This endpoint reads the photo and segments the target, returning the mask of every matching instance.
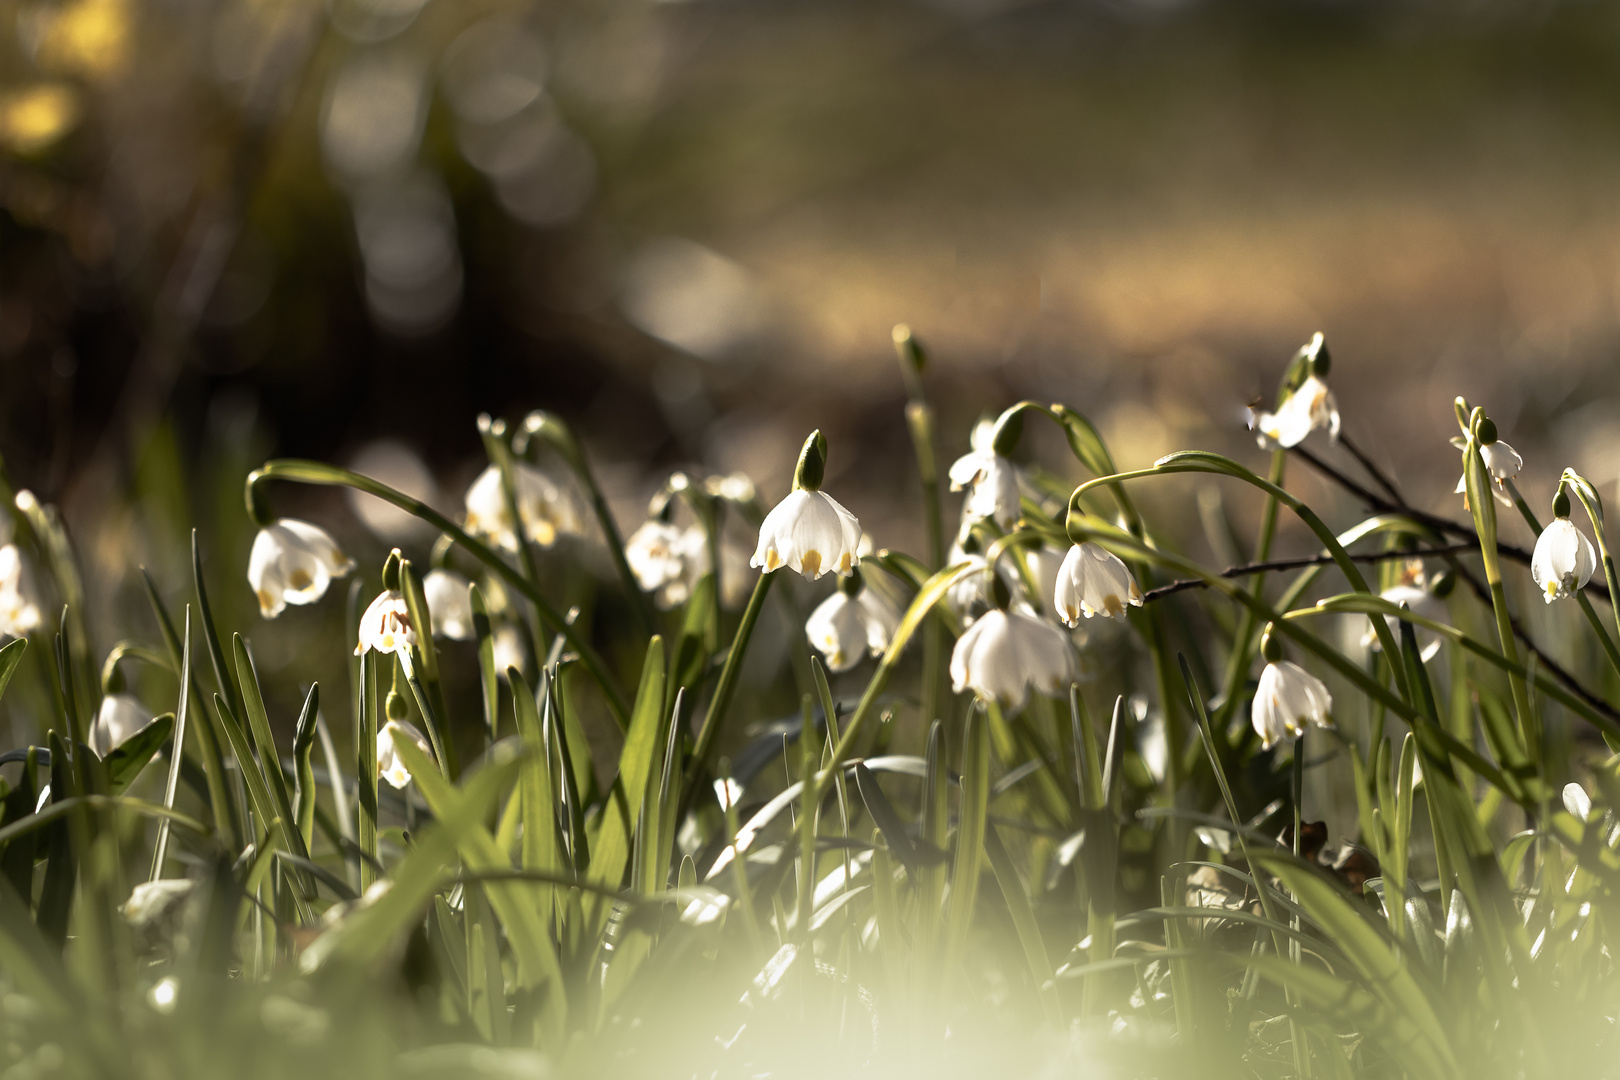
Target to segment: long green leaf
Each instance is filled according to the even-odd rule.
[[[587,876],[593,882],[615,888],[623,882],[632,847],[632,833],[640,817],[641,805],[659,746],[665,703],[665,649],[662,637],[654,636],[649,643],[625,741],[620,754],[618,770],[602,812],[602,825],[593,848]],[[596,906],[594,901],[586,907],[590,913]]]
[[[2,696],[25,652],[28,645],[28,639],[20,637],[0,648],[0,696]]]
[[[982,869],[988,804],[990,751],[989,724],[983,708],[973,708],[969,713],[964,733],[961,798],[945,940],[944,981],[954,980],[964,952],[976,905],[979,877]]]
[[[1365,915],[1334,883],[1297,861],[1269,853],[1251,852],[1253,863],[1276,876],[1355,967],[1368,986],[1398,1016],[1412,1025],[1419,1040],[1426,1045],[1425,1058],[1442,1064],[1446,1076],[1455,1071],[1455,1058],[1444,1028],[1429,1002],[1429,997],[1405,967],[1397,950],[1382,936]]]
[[[1063,1014],[1056,988],[1052,966],[1028,895],[994,826],[987,826],[984,835],[984,846],[993,871],[1007,904],[1048,1022],[1054,1031],[1063,1030]]]
[[[557,996],[559,1021],[564,1006],[560,998],[563,983],[557,956],[538,909],[514,882],[487,884],[487,895],[506,932],[518,965],[518,982],[525,990],[549,982]],[[459,820],[468,810],[469,796],[449,783],[433,762],[407,740],[400,740],[395,748],[434,814],[442,821]],[[458,830],[459,842],[455,845],[467,867],[474,871],[508,870],[512,866],[481,822],[495,798],[490,794],[488,803],[478,806],[474,826]],[[476,773],[474,784],[491,769]],[[496,790],[511,776],[507,772]]]

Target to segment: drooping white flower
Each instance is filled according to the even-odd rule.
[[[1415,614],[1436,622],[1445,622],[1449,614],[1447,607],[1442,599],[1429,590],[1433,583],[1426,587],[1422,559],[1412,559],[1407,562],[1398,581],[1379,595],[1397,606],[1404,604]],[[1422,660],[1426,662],[1437,654],[1442,644],[1440,634],[1420,626],[1414,626]],[[1382,644],[1370,623],[1361,640],[1362,647],[1379,650]],[[1400,618],[1388,615],[1386,622],[1392,634],[1399,640],[1401,633]]]
[[[1578,819],[1583,821],[1590,816],[1592,807],[1590,796],[1580,784],[1575,782],[1569,782],[1562,790],[1562,802],[1567,811]]]
[[[784,566],[808,578],[817,579],[829,571],[847,577],[859,563],[860,526],[856,517],[823,491],[800,488],[793,491],[766,516],[760,528],[758,544],[750,564],[768,573]]]
[[[350,572],[356,564],[343,554],[329,533],[317,526],[297,519],[282,518],[259,530],[252,546],[247,576],[258,600],[264,618],[273,618],[280,614],[288,603],[300,605],[314,603],[324,595],[331,581]]]
[[[1061,693],[1075,678],[1075,663],[1071,645],[1065,633],[1037,616],[1020,611],[1009,612],[998,608],[990,611],[973,623],[958,640],[952,654],[950,670],[955,692],[971,689],[981,697],[995,701],[1010,714],[1022,709],[1031,687],[1049,696]]]
[[[154,717],[134,696],[124,693],[111,693],[104,697],[89,734],[89,745],[97,756],[104,759],[114,749],[150,723]]]
[[[1292,662],[1281,660],[1268,663],[1261,676],[1251,710],[1252,724],[1268,749],[1280,740],[1297,737],[1305,731],[1308,722],[1323,728],[1330,728],[1334,726],[1329,714],[1332,698],[1323,682]]]
[[[1554,519],[1541,533],[1534,548],[1531,564],[1532,577],[1543,592],[1544,601],[1549,604],[1556,599],[1568,598],[1587,584],[1597,565],[1596,553],[1590,540],[1565,515]]]
[[[396,653],[407,657],[410,649],[416,644],[416,633],[410,622],[407,605],[403,594],[396,590],[385,590],[375,598],[361,617],[355,655],[361,655],[370,648],[385,653]]]
[[[1077,626],[1082,616],[1089,619],[1099,614],[1109,617],[1123,618],[1127,606],[1143,606],[1142,594],[1133,576],[1122,560],[1096,543],[1088,541],[1071,547],[1060,568],[1053,596],[1054,607],[1060,619],[1070,627]]]
[[[455,640],[471,640],[475,634],[469,580],[459,573],[442,569],[433,569],[423,578],[422,587],[435,635]]]
[[[625,542],[625,558],[642,590],[653,595],[659,607],[667,609],[683,602],[688,594],[686,579],[688,568],[687,547],[689,542],[686,530],[664,521],[650,519],[642,524]],[[706,546],[699,527],[698,545]]]
[[[513,462],[512,467],[517,509],[527,539],[543,547],[551,547],[560,535],[578,535],[584,532],[583,517],[572,495],[539,470],[522,462]],[[490,539],[497,547],[510,552],[518,551],[517,535],[509,513],[498,466],[490,465],[474,481],[465,495],[466,529],[474,535]]]
[[[982,424],[973,431],[971,451],[953,463],[949,471],[952,492],[971,487],[963,508],[964,521],[991,518],[1004,529],[1009,528],[1021,514],[1017,469],[1008,459],[996,453],[993,444],[995,426]]]
[[[26,580],[20,551],[15,544],[7,544],[0,548],[0,635],[24,637],[41,624],[41,614],[30,583]]]
[[[379,776],[397,789],[403,789],[411,780],[411,775],[395,748],[399,741],[410,741],[431,760],[432,756],[431,745],[421,731],[406,721],[390,719],[377,735],[377,767]]]
[[[510,624],[502,624],[494,633],[492,642],[494,661],[497,674],[504,679],[509,668],[515,668],[521,673],[525,672],[526,660],[522,638],[516,628]]]
[[[1502,505],[1510,507],[1514,504],[1511,496],[1507,493],[1503,482],[1516,476],[1522,470],[1523,460],[1510,445],[1499,439],[1487,444],[1481,444],[1479,450],[1491,484],[1492,494]],[[1459,478],[1455,493],[1467,495],[1466,473]]]
[[[1311,373],[1275,412],[1261,411],[1254,418],[1257,440],[1262,448],[1269,448],[1273,445],[1289,448],[1299,444],[1314,429],[1326,427],[1332,439],[1337,439],[1340,428],[1340,417],[1334,396],[1324,380]]]
[[[882,596],[871,588],[862,587],[853,598],[842,589],[837,590],[817,607],[807,620],[805,629],[810,642],[826,659],[827,667],[834,672],[842,672],[855,666],[866,653],[876,657],[886,649],[900,621],[900,613]]]

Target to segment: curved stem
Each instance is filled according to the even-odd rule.
[[[299,459],[273,459],[248,476],[247,484],[250,490],[263,481],[272,479],[327,486],[346,486],[376,496],[417,517],[450,536],[468,552],[491,569],[534,604],[542,620],[553,632],[560,633],[577,653],[602,690],[608,706],[623,730],[628,726],[629,708],[600,654],[576,632],[525,576],[513,568],[492,549],[472,536],[445,516],[422,502],[361,474],[318,462]]]
[[[1308,506],[1278,485],[1263,479],[1238,463],[1220,455],[1201,451],[1184,451],[1163,458],[1151,469],[1126,472],[1098,478],[1079,485],[1071,497],[1083,495],[1089,489],[1106,484],[1116,484],[1129,480],[1182,472],[1197,472],[1226,475],[1242,480],[1270,495],[1294,512],[1316,535],[1355,591],[1371,594],[1372,590],[1335,535]],[[1386,655],[1397,655],[1397,645],[1388,626],[1380,620],[1373,620],[1373,628]],[[1403,699],[1410,696],[1404,673],[1392,664],[1397,686]]]

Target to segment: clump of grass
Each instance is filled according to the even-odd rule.
[[[216,619],[197,547],[185,599],[171,608],[147,577],[151,619],[98,663],[91,643],[117,634],[85,609],[71,542],[53,511],[19,492],[17,524],[0,610],[19,637],[0,649],[0,694],[13,684],[12,729],[38,733],[6,753],[0,845],[0,1019],[8,1076],[577,1076],[1042,1075],[1310,1077],[1606,1075],[1614,1071],[1617,989],[1611,952],[1620,843],[1612,612],[1617,587],[1596,490],[1566,470],[1549,532],[1534,554],[1498,540],[1497,499],[1544,532],[1512,483],[1517,461],[1482,411],[1457,402],[1467,521],[1420,512],[1345,438],[1365,483],[1304,447],[1313,428],[1339,429],[1321,337],[1296,355],[1258,428],[1270,450],[1266,477],[1229,458],[1191,450],[1121,473],[1094,427],[1072,408],[1017,403],[986,428],[948,476],[969,493],[955,544],[948,546],[934,427],[915,338],[897,332],[929,551],[859,551],[859,526],[821,486],[829,448],[818,432],[805,442],[792,495],[769,514],[742,478],[674,478],[627,542],[569,428],[546,414],[480,427],[492,469],[457,522],[371,479],[313,461],[269,461],[246,480],[260,604],[319,602],[352,566],[323,533],[273,516],[278,484],[344,485],[381,497],[428,522],[438,541],[351,575],[346,638],[320,644],[347,658],[348,685],[304,686],[295,724],[265,692],[249,640]],[[1198,538],[1162,534],[1130,498],[1136,486],[1216,482],[1255,488],[1263,500],[1250,561],[1211,568],[1186,555]],[[1520,562],[1547,603],[1574,597],[1594,645],[1584,665],[1559,663],[1525,635],[1510,600],[1524,594]],[[781,661],[753,639],[768,606],[794,612],[802,590],[773,582],[832,571],[843,581]],[[1300,459],[1372,507],[1372,517],[1328,525],[1285,482]],[[591,519],[613,575],[592,604],[565,608],[556,581],[590,572],[586,541],[556,542]],[[1073,462],[1019,460],[1023,425],[1047,420],[1065,436]],[[125,685],[130,664],[156,670],[174,708],[151,719]],[[1355,833],[1332,844],[1307,812],[1338,790]],[[1277,560],[1271,548],[1285,513],[1312,532],[1317,553]],[[728,524],[761,532],[751,581],[728,545]],[[1210,547],[1232,550],[1235,527],[1206,499]],[[1570,539],[1572,493],[1598,540]],[[567,485],[537,470],[542,449],[569,470]]]

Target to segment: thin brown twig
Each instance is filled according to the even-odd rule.
[[[1253,563],[1227,568],[1216,576],[1231,579],[1265,572],[1307,568],[1334,564],[1335,560],[1332,555],[1323,554],[1317,556]],[[1412,550],[1396,550],[1349,555],[1353,562],[1373,563],[1397,559],[1435,557],[1466,551],[1477,550],[1477,544],[1460,543],[1441,547],[1434,547]],[[1144,604],[1187,589],[1206,587],[1209,582],[1198,578],[1176,580],[1145,592],[1142,597]]]
[[[1455,522],[1417,510],[1407,505],[1393,484],[1357,449],[1341,436],[1340,441],[1395,501],[1387,500],[1368,490],[1302,447],[1296,446],[1292,450],[1321,473],[1363,500],[1373,509],[1405,516],[1436,531],[1465,537],[1472,542],[1460,545],[1460,550],[1476,550],[1479,545],[1478,535],[1474,530]],[[1508,619],[1511,632],[1553,677],[1588,704],[1612,718],[1620,720],[1620,713],[1601,697],[1585,687],[1573,675],[1533,641],[1510,611]],[[1445,549],[1433,548],[1434,553],[1443,557],[1460,579],[1465,580],[1482,603],[1490,606],[1492,602],[1488,588],[1454,556],[1457,544]],[[1532,555],[1522,548],[1498,542],[1498,553],[1528,566]],[[1606,588],[1593,583],[1586,588],[1589,594],[1606,601],[1612,600]]]

